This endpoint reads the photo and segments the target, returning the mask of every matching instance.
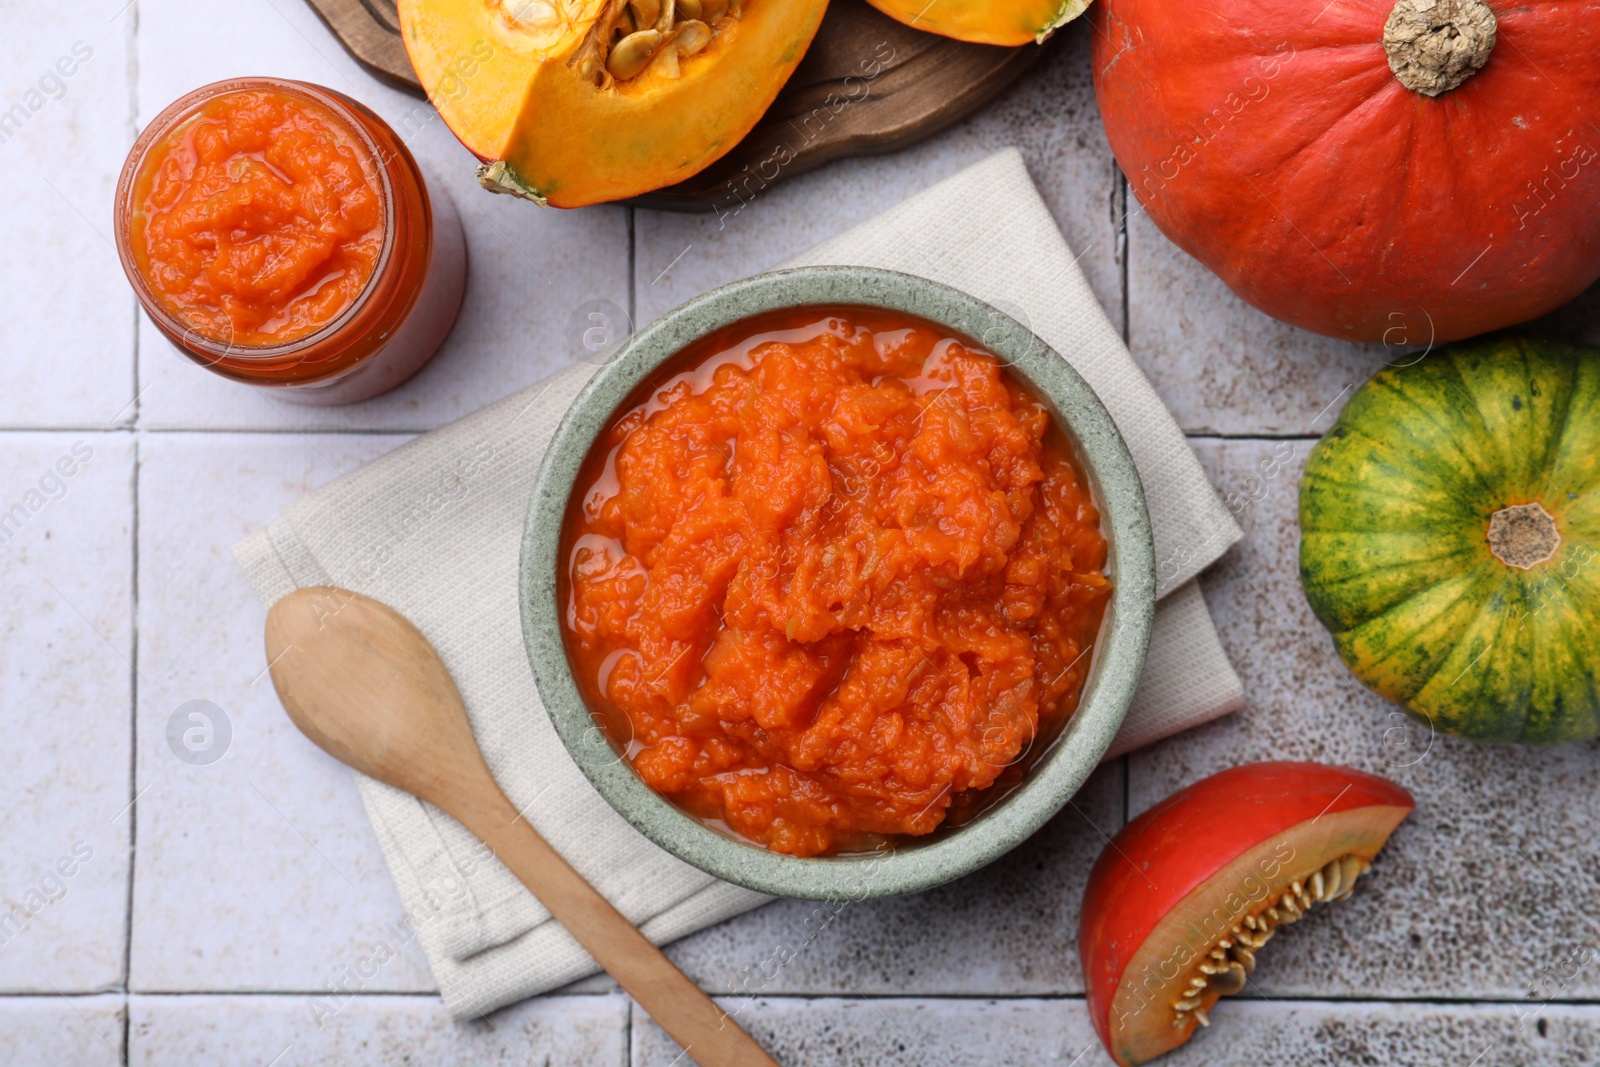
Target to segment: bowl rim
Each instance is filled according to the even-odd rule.
[[[529,505],[519,565],[519,604],[526,650],[544,708],[569,754],[600,795],[628,822],[665,851],[720,879],[766,894],[809,899],[865,899],[921,891],[976,871],[1017,846],[1062,809],[1099,764],[1127,713],[1148,649],[1156,597],[1153,535],[1141,480],[1122,436],[1095,391],[1063,357],[1013,317],[955,288],[923,278],[864,266],[798,267],[762,274],[713,290],[664,315],[632,337],[578,392],[544,452]],[[809,306],[878,308],[922,318],[980,344],[1020,376],[1046,405],[1075,448],[1101,512],[1114,585],[1078,710],[1020,786],[971,822],[935,840],[866,854],[801,859],[719,833],[650,788],[617,752],[582,698],[571,671],[561,630],[557,577],[562,526],[575,479],[597,436],[640,385],[687,345],[718,329],[767,312]]]

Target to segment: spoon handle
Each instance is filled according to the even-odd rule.
[[[497,787],[490,795],[458,800],[449,813],[486,844],[590,954],[701,1067],[781,1067],[770,1056],[581,875],[518,813]]]

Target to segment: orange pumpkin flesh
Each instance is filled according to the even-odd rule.
[[[880,11],[909,26],[964,41],[1003,46],[1020,46],[1043,40],[1061,26],[1082,14],[1091,0],[930,0],[868,0]]]
[[[760,120],[809,47],[827,7],[827,0],[745,0],[718,5],[728,11],[712,25],[710,41],[694,53],[663,47],[639,74],[622,79],[607,75],[604,50],[598,66],[583,63],[591,54],[591,30],[606,37],[609,54],[617,53],[608,30],[620,18],[631,31],[629,7],[620,0],[398,0],[401,30],[413,68],[447,125],[485,165],[478,174],[484,186],[560,207],[578,207],[643,194],[690,178],[733,148]],[[679,18],[675,31],[689,24]]]
[[[1415,804],[1407,791],[1384,779],[1346,768],[1310,763],[1268,762],[1229,769],[1174,794],[1130,823],[1103,852],[1090,876],[1080,924],[1080,948],[1091,1018],[1108,1051],[1120,1065],[1142,1064],[1187,1041],[1221,996],[1236,991],[1254,965],[1254,954],[1280,924],[1294,921],[1315,901],[1342,899]]]
[[[1453,43],[1449,27],[1411,42],[1398,22],[1424,17],[1416,0],[1283,0],[1221,0],[1201,6],[1161,0],[1102,0],[1091,9],[1094,77],[1108,139],[1136,197],[1162,232],[1220,276],[1242,298],[1275,317],[1316,332],[1351,340],[1416,345],[1462,338],[1536,317],[1571,299],[1600,276],[1600,62],[1600,1],[1558,0],[1533,6],[1497,0],[1435,0],[1426,12],[1492,31],[1477,43],[1481,69],[1466,66],[1432,88],[1417,74],[1443,60],[1417,52],[1420,42]]]

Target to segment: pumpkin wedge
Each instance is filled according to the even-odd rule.
[[[1080,926],[1080,949],[1092,1022],[1112,1058],[1120,1065],[1142,1064],[1186,1042],[1223,997],[1242,991],[1262,949],[1279,927],[1296,921],[1314,906],[1347,898],[1397,826],[1415,807],[1410,793],[1388,780],[1349,768],[1314,763],[1271,761],[1221,771],[1170,796],[1129,823],[1099,857],[1086,889]]]
[[[968,42],[1007,46],[1018,46],[1045,40],[1058,28],[1082,14],[1091,0],[869,0],[872,5],[896,20],[914,28]]]
[[[803,57],[818,29],[828,0],[399,0],[398,11],[407,52],[424,88],[451,130],[483,162],[478,178],[484,187],[560,207],[578,207],[643,194],[690,178],[733,148],[758,122]]]

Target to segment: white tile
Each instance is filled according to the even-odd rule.
[[[358,996],[340,1005],[306,996],[260,997],[232,996],[134,996],[130,1001],[129,1064],[138,1067],[203,1064],[207,1067],[407,1067],[526,1067],[532,1065],[587,1067],[625,1067],[629,1001],[619,996],[554,997],[524,1002],[472,1023],[453,1023],[435,997]]]
[[[231,555],[230,545],[276,518],[284,505],[312,488],[403,443],[403,436],[163,434],[146,436],[140,480],[140,666],[138,850],[135,878],[131,988],[139,992],[321,989],[395,937],[388,926],[404,915],[350,773],[300,735],[284,714],[264,670],[262,643],[264,612]],[[186,763],[168,743],[168,724],[183,704],[207,700],[222,710],[232,735],[220,758],[208,765]],[[434,984],[414,939],[361,984],[367,992],[428,990]]]
[[[109,428],[114,420],[129,421],[134,389],[133,304],[112,241],[112,203],[115,184],[131,135],[130,44],[134,21],[123,0],[92,0],[70,5],[39,3],[6,5],[0,51],[0,167],[4,182],[5,256],[0,259],[0,349],[5,385],[0,391],[0,426]]]
[[[124,999],[115,995],[50,997],[0,997],[0,1049],[4,1049],[4,1060],[11,1067],[112,1067],[123,1063]]]
[[[1021,147],[1034,179],[1112,321],[1121,322],[1121,280],[1116,258],[1116,222],[1113,215],[1114,167],[1098,121],[1089,74],[1087,24],[1068,27],[1020,82],[975,116],[918,146],[888,156],[842,161],[772,186],[735,211],[726,203],[720,213],[697,215],[647,211],[637,212],[637,316],[641,325],[706,290],[774,267],[827,238],[874,217],[908,197],[1007,146]]]
[[[231,5],[225,18],[206,0],[140,0],[139,105],[141,125],[183,93],[208,82],[244,73],[294,77],[322,84],[366,103],[393,125],[434,180],[446,185],[465,226],[471,264],[466,301],[454,330],[441,351],[415,380],[383,397],[341,408],[301,408],[220,378],[180,357],[140,315],[141,375],[140,425],[147,428],[314,429],[426,429],[449,423],[572,362],[566,339],[568,322],[578,307],[595,299],[627,305],[628,247],[626,211],[613,207],[565,212],[482,191],[473,178],[476,162],[425,102],[379,83],[348,56],[303,0],[277,0]]]
[[[126,914],[130,784],[133,538],[131,533],[133,441],[128,433],[6,433],[0,455],[0,602],[6,605],[0,649],[0,702],[10,741],[0,796],[0,991],[81,992],[111,989],[123,978]]]

